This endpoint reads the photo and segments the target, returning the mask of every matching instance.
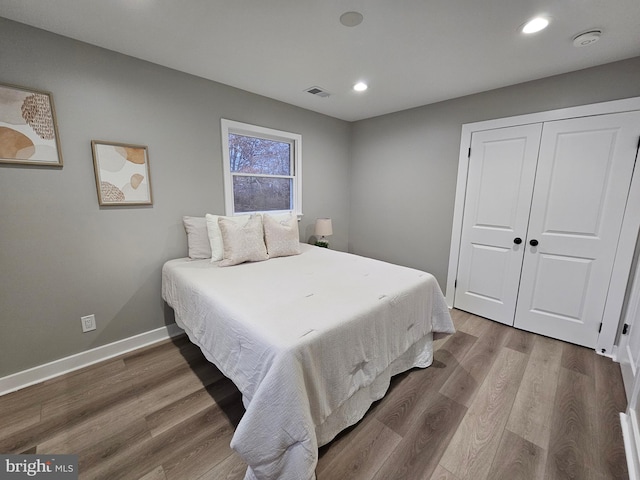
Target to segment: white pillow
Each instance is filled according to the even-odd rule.
[[[219,265],[221,267],[235,265],[246,262],[255,262],[269,259],[264,241],[264,235],[261,216],[255,214],[243,225],[228,218],[222,217],[218,219],[223,244],[224,252],[223,258]]]
[[[295,217],[297,221],[297,214],[296,216],[293,212],[287,211],[289,212],[279,213],[263,213],[261,214],[263,218],[263,225],[264,223],[264,216],[267,215],[271,216],[271,217],[279,222],[283,220],[287,220],[288,221],[291,216]]]
[[[211,249],[207,229],[207,225],[205,217],[197,217],[183,216],[183,223],[187,234],[188,250],[188,254],[191,259],[204,259],[211,258]]]
[[[268,254],[270,258],[286,256],[301,254],[297,216],[290,214],[286,217],[279,216],[275,217],[268,214],[263,215],[265,240]]]
[[[250,215],[227,217],[209,214],[205,215],[209,242],[211,250],[211,263],[222,260],[224,252],[223,242],[219,225],[218,220],[222,218],[228,219],[240,225],[246,224],[250,217]]]

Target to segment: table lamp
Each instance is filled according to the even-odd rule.
[[[321,237],[316,241],[315,245],[321,247],[328,248],[329,244],[326,237],[332,235],[332,223],[331,218],[320,218],[316,220],[315,229],[315,235]]]

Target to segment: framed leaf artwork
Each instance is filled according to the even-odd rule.
[[[91,141],[99,205],[104,206],[143,205],[152,205],[152,197],[148,153],[146,146],[107,142],[95,140]]]
[[[0,163],[8,163],[28,165],[62,167],[63,163],[58,134],[53,99],[51,93],[10,85],[0,84]]]

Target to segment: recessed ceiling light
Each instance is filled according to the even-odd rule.
[[[546,28],[549,24],[549,19],[542,17],[536,17],[527,22],[522,28],[521,31],[526,34],[536,33]]]
[[[340,21],[342,25],[349,27],[353,27],[359,25],[363,20],[363,16],[360,12],[351,11],[345,13],[340,16]]]
[[[367,90],[368,86],[366,83],[362,82],[357,82],[353,87],[354,90],[358,92],[362,92],[366,90]]]

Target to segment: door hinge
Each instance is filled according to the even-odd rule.
[[[640,138],[639,136],[637,147],[637,149],[640,149]]]
[[[455,279],[454,284],[454,288],[457,288],[457,279]]]
[[[603,323],[601,322],[599,326],[598,333],[600,333],[602,328]]]
[[[623,335],[625,335],[629,333],[630,325],[628,324],[624,324],[622,332]]]
[[[468,158],[470,158],[471,154],[471,148],[469,148],[468,151]]]

